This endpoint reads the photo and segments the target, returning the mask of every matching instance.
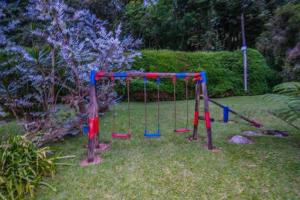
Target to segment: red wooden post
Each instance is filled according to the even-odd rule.
[[[88,123],[89,127],[88,140],[88,146],[87,159],[82,161],[80,165],[85,166],[92,164],[96,164],[100,162],[101,160],[99,156],[95,156],[95,151],[96,143],[98,143],[99,123],[98,111],[98,107],[96,93],[96,88],[95,73],[93,70],[91,73],[91,77],[89,89],[89,97],[90,99],[88,111]]]
[[[204,103],[204,116],[206,129],[207,135],[207,147],[210,151],[211,150],[213,149],[212,136],[211,123],[210,119],[209,104],[209,100],[208,95],[206,82],[207,82],[206,74],[205,72],[201,72],[202,79],[201,86],[202,84],[202,88]]]
[[[195,89],[195,101],[194,118],[194,123],[192,139],[195,140],[199,139],[198,138],[198,127],[199,113],[199,109],[200,93],[200,83],[199,85],[200,81],[198,80],[196,80]]]
[[[98,133],[98,124],[99,120],[98,115],[98,110],[96,110],[95,102],[96,104],[98,103],[95,101],[96,97],[95,85],[91,85],[89,90],[90,94],[90,101],[88,117],[89,126],[88,141],[88,162],[92,162],[94,161],[95,153],[95,147],[97,139]]]

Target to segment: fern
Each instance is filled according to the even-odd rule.
[[[286,82],[288,83],[283,83],[278,85],[274,87],[273,92],[276,94],[271,94],[265,95],[266,98],[272,101],[283,103],[285,106],[279,110],[274,111],[274,114],[285,121],[289,123],[293,124],[299,120],[300,118],[300,82]]]

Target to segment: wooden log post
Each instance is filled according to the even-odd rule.
[[[100,148],[100,128],[99,121],[100,123],[99,112],[99,107],[97,99],[97,91],[96,82],[95,80],[95,85],[93,91],[94,91],[92,95],[93,97],[93,101],[92,99],[93,105],[93,110],[94,118],[96,119],[95,123],[96,129],[96,135],[94,139],[95,141],[95,148],[98,149]]]
[[[206,82],[207,82],[206,74],[205,72],[201,72],[202,81],[201,82],[203,95],[204,105],[204,116],[206,129],[207,135],[207,147],[209,150],[213,150],[212,136],[211,123],[210,119],[209,104],[209,100],[208,95]]]
[[[95,156],[95,150],[96,142],[98,142],[97,135],[98,137],[99,127],[98,107],[96,93],[96,82],[94,76],[95,78],[95,71],[92,71],[91,74],[91,79],[89,89],[89,96],[90,100],[88,112],[88,122],[89,126],[88,141],[88,156],[87,161],[90,162],[94,162]]]
[[[199,114],[199,110],[200,94],[200,82],[201,82],[200,80],[196,80],[195,89],[195,101],[194,116],[193,131],[192,140],[197,140],[199,136],[198,133],[198,128]]]

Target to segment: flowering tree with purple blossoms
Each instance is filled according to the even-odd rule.
[[[8,109],[13,114],[15,118],[19,119],[19,112],[24,112],[24,108],[26,109],[29,105],[28,101],[20,96],[20,94],[26,84],[26,80],[22,79],[19,64],[25,60],[32,61],[32,59],[27,52],[23,47],[17,44],[8,37],[9,33],[14,31],[20,22],[19,20],[11,10],[11,4],[6,3],[6,1],[1,1],[0,4],[0,101],[4,107]]]
[[[77,10],[68,6],[61,0],[30,0],[26,9],[26,13],[19,16],[36,25],[31,33],[31,37],[35,40],[33,43],[33,47],[27,48],[8,39],[9,32],[19,24],[18,18],[12,21],[8,19],[6,24],[0,23],[0,38],[1,52],[0,63],[1,71],[0,75],[2,79],[0,83],[1,97],[12,109],[13,113],[20,109],[24,113],[29,113],[37,118],[26,118],[26,120],[31,120],[43,119],[48,123],[39,125],[41,126],[35,131],[45,132],[43,138],[38,139],[44,143],[62,137],[75,127],[79,130],[78,128],[85,118],[86,110],[86,106],[88,99],[88,91],[89,75],[91,70],[102,70],[108,72],[114,72],[126,70],[130,70],[131,64],[140,53],[135,50],[138,46],[140,42],[128,36],[122,36],[121,31],[121,26],[119,26],[113,31],[106,30],[106,21],[100,20],[87,9]],[[50,115],[56,111],[56,101],[62,89],[66,95],[63,98],[67,104],[76,109],[78,114],[75,120],[67,124],[58,124],[52,121]],[[105,80],[98,85],[100,90],[98,92],[100,107],[105,108],[112,102],[112,98],[115,94],[109,80]],[[5,12],[7,5],[4,1],[0,8],[0,18],[2,19],[8,16]],[[30,88],[24,91],[24,87]],[[9,76],[13,77],[8,80]]]
[[[113,71],[126,70],[130,69],[130,65],[139,54],[134,50],[137,46],[139,42],[134,40],[130,36],[126,37],[121,37],[121,30],[120,26],[114,31],[108,31],[105,27],[106,22],[99,19],[87,10],[75,10],[69,7],[61,0],[31,0],[28,9],[28,14],[34,20],[43,21],[46,26],[41,29],[37,29],[33,32],[38,36],[44,38],[45,42],[57,50],[64,63],[59,67],[63,67],[65,72],[63,78],[57,77],[57,81],[61,83],[68,90],[70,94],[68,99],[71,104],[78,109],[80,113],[85,113],[85,98],[87,94],[87,85],[90,71],[93,70]],[[100,90],[99,96],[108,95],[105,93],[100,92],[108,90]]]

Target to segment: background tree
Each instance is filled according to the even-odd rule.
[[[18,28],[20,25],[21,21],[19,17],[21,11],[18,2],[7,3],[6,1],[1,1],[0,4],[0,101],[6,110],[10,111],[18,120],[21,113],[25,113],[23,108],[28,107],[29,103],[24,99],[22,97],[23,91],[26,86],[26,82],[21,78],[22,74],[20,72],[19,64],[25,60],[31,60],[31,58],[25,49],[21,46],[16,43],[13,36],[18,33]]]
[[[257,48],[265,54],[270,64],[275,67],[278,71],[283,71],[282,75],[285,80],[300,80],[300,69],[299,71],[300,62],[300,4],[290,3],[276,10],[275,14],[266,24],[266,31],[262,33],[261,37],[257,40]]]
[[[229,1],[223,0],[197,0],[193,1],[175,0],[159,0],[145,5],[144,1],[131,1],[126,5],[124,13],[125,32],[129,32],[138,37],[142,37],[144,41],[144,46],[148,48],[168,48],[178,50],[232,50],[239,49],[241,45],[240,22],[241,7],[245,6],[245,14],[247,38],[248,47],[254,47],[256,39],[264,29],[264,24],[278,6],[286,3],[288,1],[260,0],[256,1],[252,0],[246,0],[242,1],[238,0]]]

